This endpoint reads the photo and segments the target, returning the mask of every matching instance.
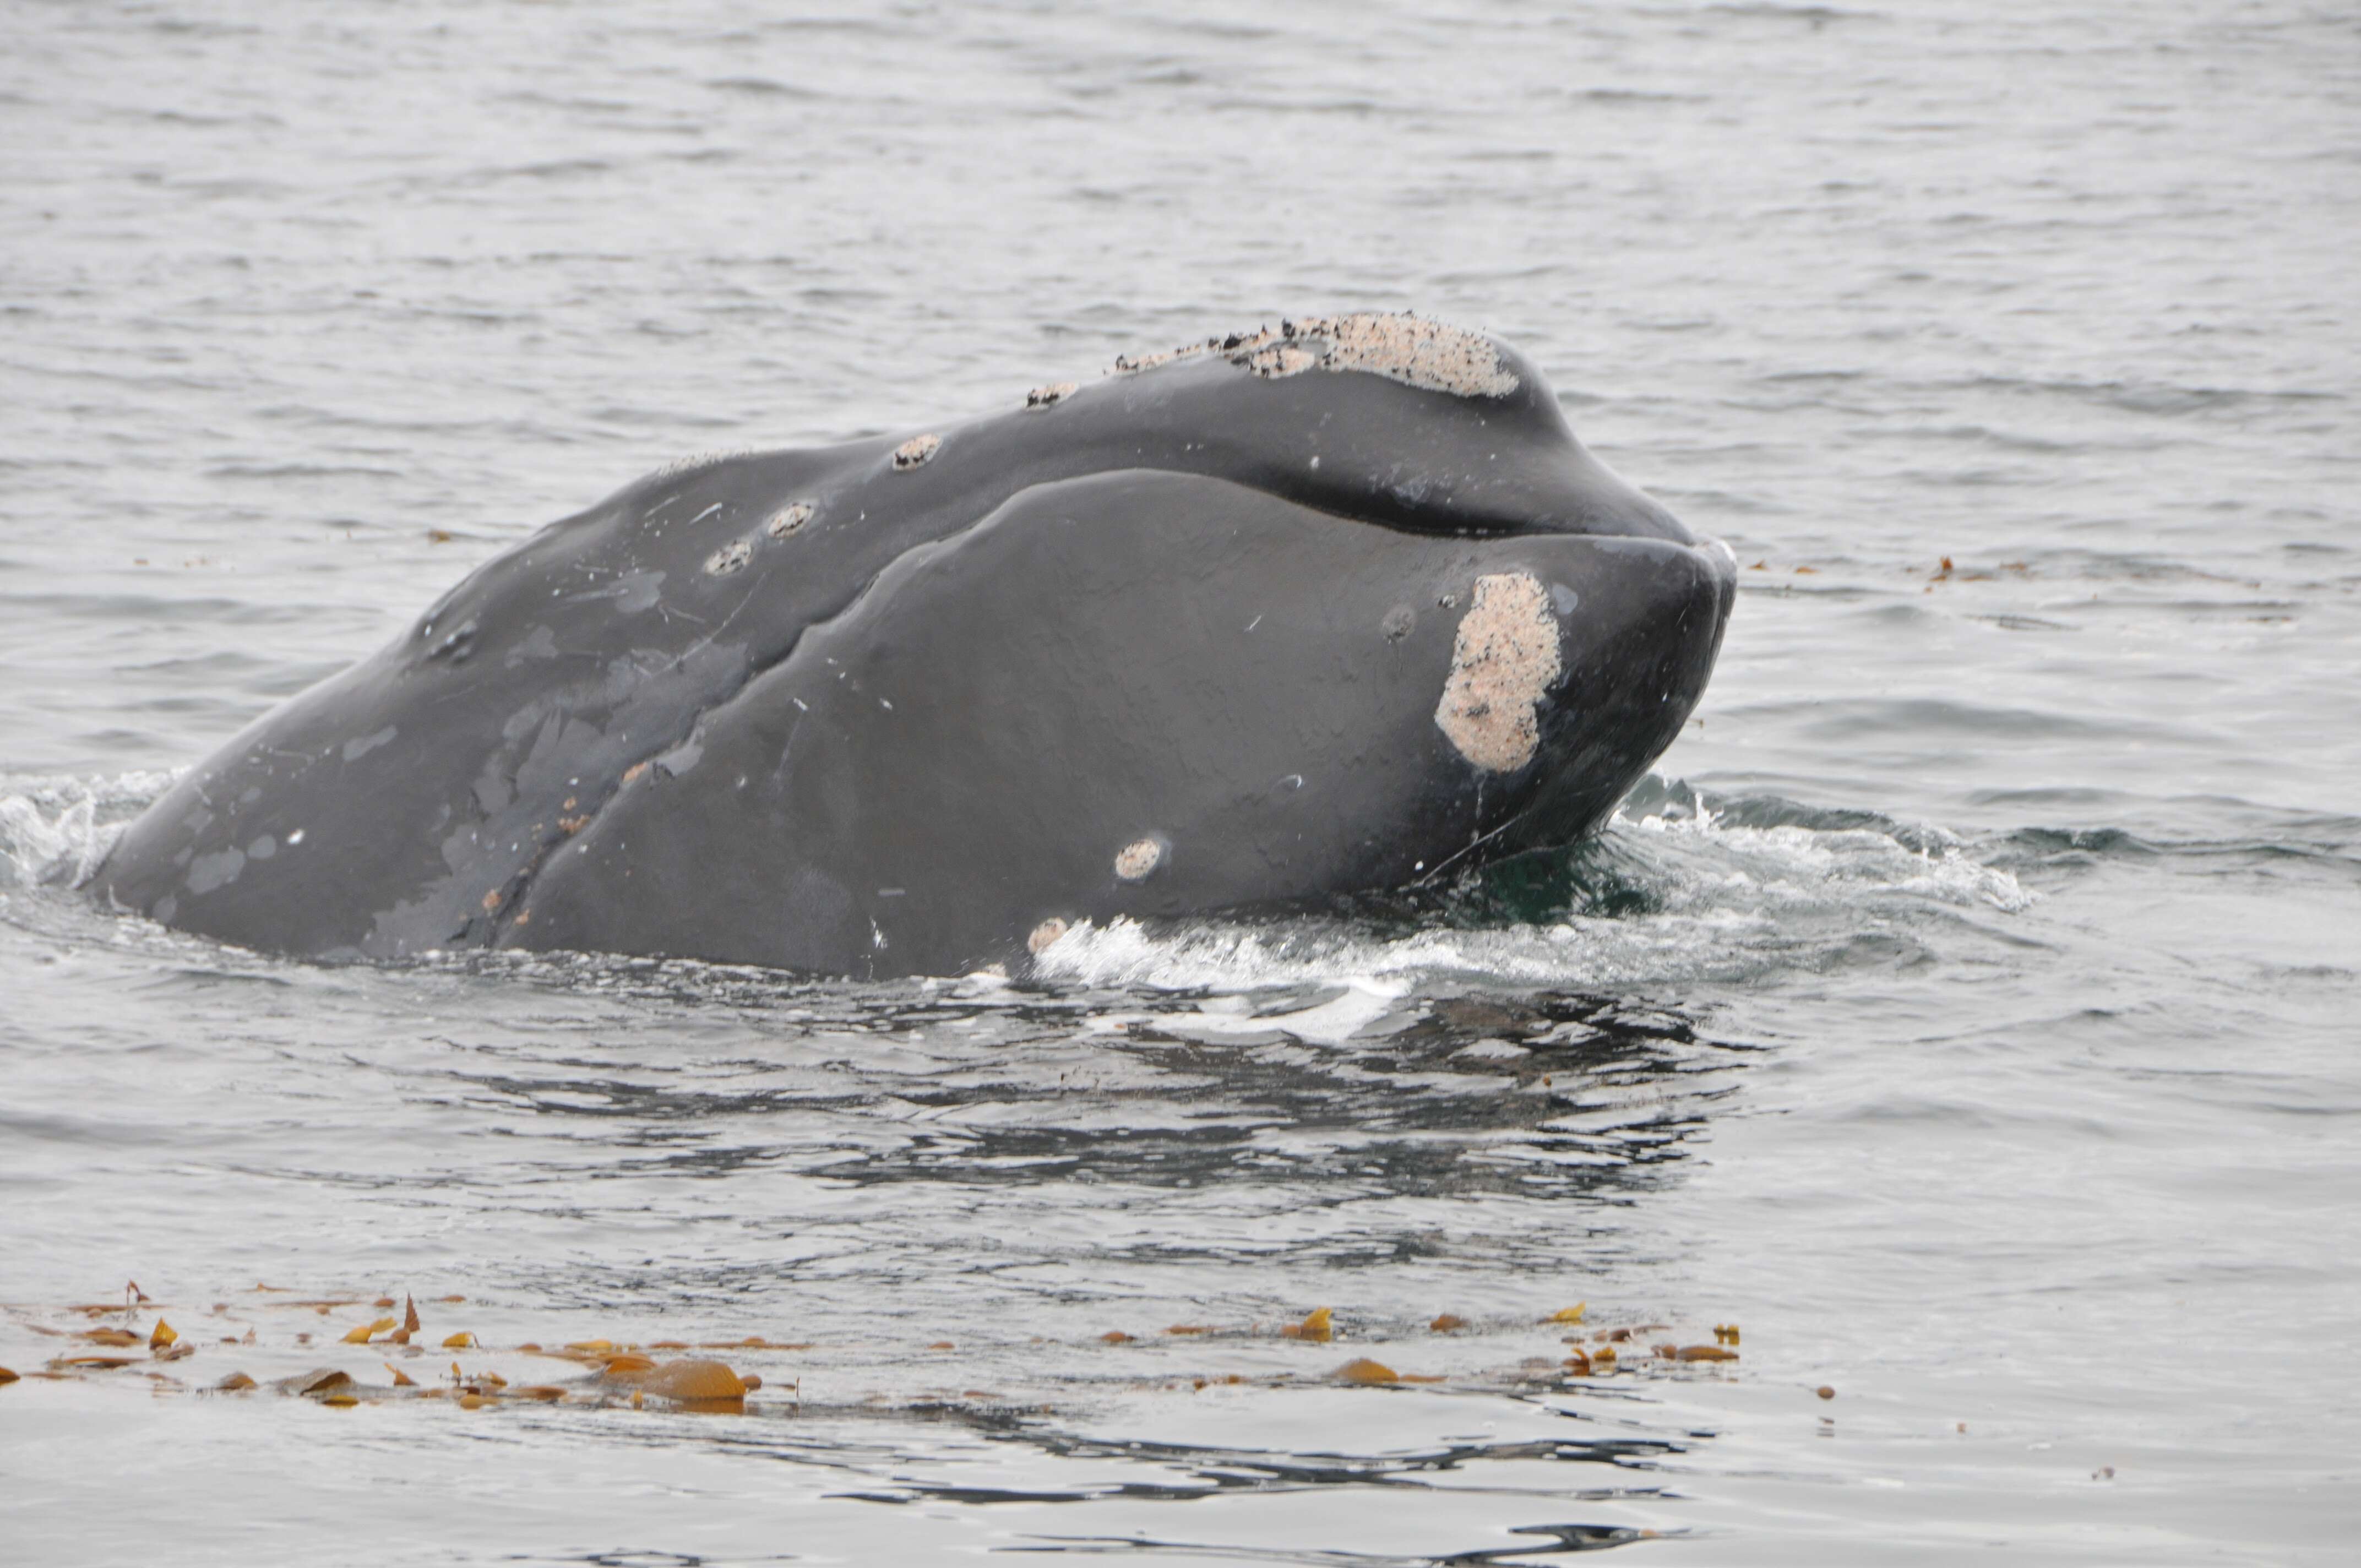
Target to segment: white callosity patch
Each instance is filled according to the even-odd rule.
[[[774,538],[785,538],[801,529],[816,513],[816,502],[807,499],[794,502],[773,515],[764,524],[764,532]]]
[[[713,468],[724,463],[760,455],[760,449],[748,447],[708,451],[683,455],[665,462],[655,470],[651,478],[676,477]]]
[[[1191,344],[1166,353],[1115,360],[1115,373],[1130,374],[1208,354],[1218,354],[1264,378],[1290,377],[1313,368],[1379,375],[1416,388],[1464,397],[1505,397],[1518,389],[1520,380],[1492,341],[1481,334],[1403,313],[1364,313],[1282,322],[1279,327]]]
[[[932,433],[913,437],[897,446],[893,455],[893,468],[898,471],[912,469],[925,463],[934,455],[941,444],[941,437]]]
[[[1124,847],[1115,858],[1114,868],[1117,878],[1126,882],[1139,882],[1150,875],[1161,863],[1164,853],[1162,843],[1150,837],[1138,839]]]
[[[1051,917],[1039,923],[1029,934],[1027,944],[1029,952],[1036,955],[1042,954],[1068,934],[1070,924],[1062,918]]]
[[[704,568],[708,574],[719,576],[732,575],[748,565],[752,557],[752,547],[745,540],[738,540],[725,545],[707,559]]]
[[[1025,407],[1029,411],[1047,409],[1061,401],[1078,389],[1075,382],[1067,381],[1037,387],[1028,391]]]
[[[1435,721],[1465,758],[1480,769],[1505,773],[1529,763],[1538,745],[1537,705],[1562,671],[1558,628],[1546,587],[1531,574],[1520,572],[1482,576],[1475,582],[1469,607],[1455,633],[1450,671],[1435,712]]]
[[[1254,351],[1243,360],[1248,367],[1266,378],[1290,376],[1321,365],[1321,356],[1290,342],[1269,344]]]

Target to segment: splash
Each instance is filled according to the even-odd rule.
[[[1784,802],[1742,801],[1717,809],[1698,792],[1685,805],[1673,801],[1633,820],[1619,811],[1609,830],[1661,836],[1671,852],[1657,857],[1686,884],[1673,890],[1687,900],[1715,900],[1712,874],[1719,871],[1723,887],[1757,889],[1767,902],[1820,903],[1846,893],[1907,894],[1953,905],[1982,904],[2014,915],[2037,901],[2009,872],[1972,859],[1960,837],[1933,825],[1810,826],[1807,821],[1749,826],[1748,813],[1793,811]]]
[[[1227,992],[1318,984],[1379,992],[1459,982],[1580,987],[1748,979],[1825,962],[1866,925],[1931,927],[1984,909],[2015,916],[2037,899],[2004,869],[1984,863],[1949,830],[1850,813],[1820,813],[1764,796],[1714,804],[1688,787],[1653,779],[1592,841],[1503,864],[1470,877],[1440,902],[1411,910],[1409,923],[1343,916],[1077,924],[1038,955],[1038,977],[1070,983]]]
[[[107,778],[86,779],[61,775],[0,775],[0,889],[54,883],[79,884],[95,870],[125,823],[165,791],[178,775],[173,772],[140,771]]]

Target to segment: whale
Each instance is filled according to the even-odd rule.
[[[108,906],[235,946],[334,962],[502,948],[650,956],[861,977],[1039,972],[1074,931],[1116,924],[1328,907],[1356,894],[1433,884],[1592,833],[1680,732],[1707,686],[1735,599],[1735,561],[1585,449],[1536,365],[1497,337],[1408,313],[1301,317],[1116,363],[1096,381],[1044,384],[977,418],[822,446],[722,455],[677,463],[527,537],[468,574],[382,649],[269,712],[184,774],[121,832],[86,883]]]

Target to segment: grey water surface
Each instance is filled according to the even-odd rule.
[[[28,1563],[916,1563],[1016,1555],[1348,1565],[1552,1562],[1593,1548],[1675,1563],[2342,1562],[2361,1522],[2361,695],[2360,27],[2325,4],[1373,5],[63,5],[14,0],[0,32],[0,1558]],[[1749,568],[1716,680],[1690,729],[1599,839],[1421,901],[1365,899],[1317,918],[1077,932],[1034,984],[972,976],[886,985],[580,957],[328,968],[252,956],[116,916],[71,888],[117,825],[245,722],[385,641],[468,567],[662,463],[695,451],[836,440],[992,410],[1130,354],[1309,312],[1407,307],[1499,333],[1546,367],[1584,439]],[[742,1341],[804,1346],[715,1352],[765,1380],[741,1413],[375,1398],[392,1374],[577,1377],[517,1344]],[[131,1279],[195,1354],[44,1378]],[[337,1343],[384,1292],[488,1348],[422,1354]],[[352,1409],[276,1395],[267,1379],[329,1365],[368,1387]],[[1614,1374],[1569,1374],[1563,1339],[1636,1328]],[[1734,1322],[1737,1361],[1674,1365],[1647,1352]],[[1431,1382],[1340,1383],[1356,1355]],[[1333,1343],[1277,1332],[1328,1306]]]

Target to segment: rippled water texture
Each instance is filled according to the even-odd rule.
[[[2361,1524],[2360,1349],[2361,727],[2353,249],[2361,198],[2361,32],[2333,6],[1664,5],[1580,13],[1196,5],[1122,17],[983,5],[805,15],[688,5],[141,6],[22,3],[0,14],[0,1556],[48,1563],[935,1561],[994,1552],[1328,1564],[1540,1563],[1594,1547],[1678,1563],[2331,1561]],[[1053,948],[1050,981],[867,984],[588,959],[308,968],[119,920],[59,884],[179,770],[274,703],[376,646],[474,563],[686,451],[831,440],[973,413],[1134,352],[1305,311],[1405,307],[1492,328],[1546,367],[1587,441],[1750,567],[1717,679],[1690,729],[1598,841],[1419,903],[1368,898],[1316,921],[1087,931]],[[743,1342],[714,1354],[764,1381],[734,1414],[575,1387],[563,1402],[392,1398],[391,1379],[581,1379],[520,1343]],[[51,1380],[131,1278],[195,1354]],[[381,1292],[419,1300],[426,1354],[338,1343]],[[361,1386],[349,1408],[278,1394],[269,1381],[329,1365]],[[1649,1352],[1736,1323],[1736,1361],[1676,1363]],[[1615,1327],[1637,1330],[1613,1374],[1562,1365]],[[1331,1342],[1279,1332],[1330,1307]],[[1357,1356],[1406,1380],[1338,1381]]]

